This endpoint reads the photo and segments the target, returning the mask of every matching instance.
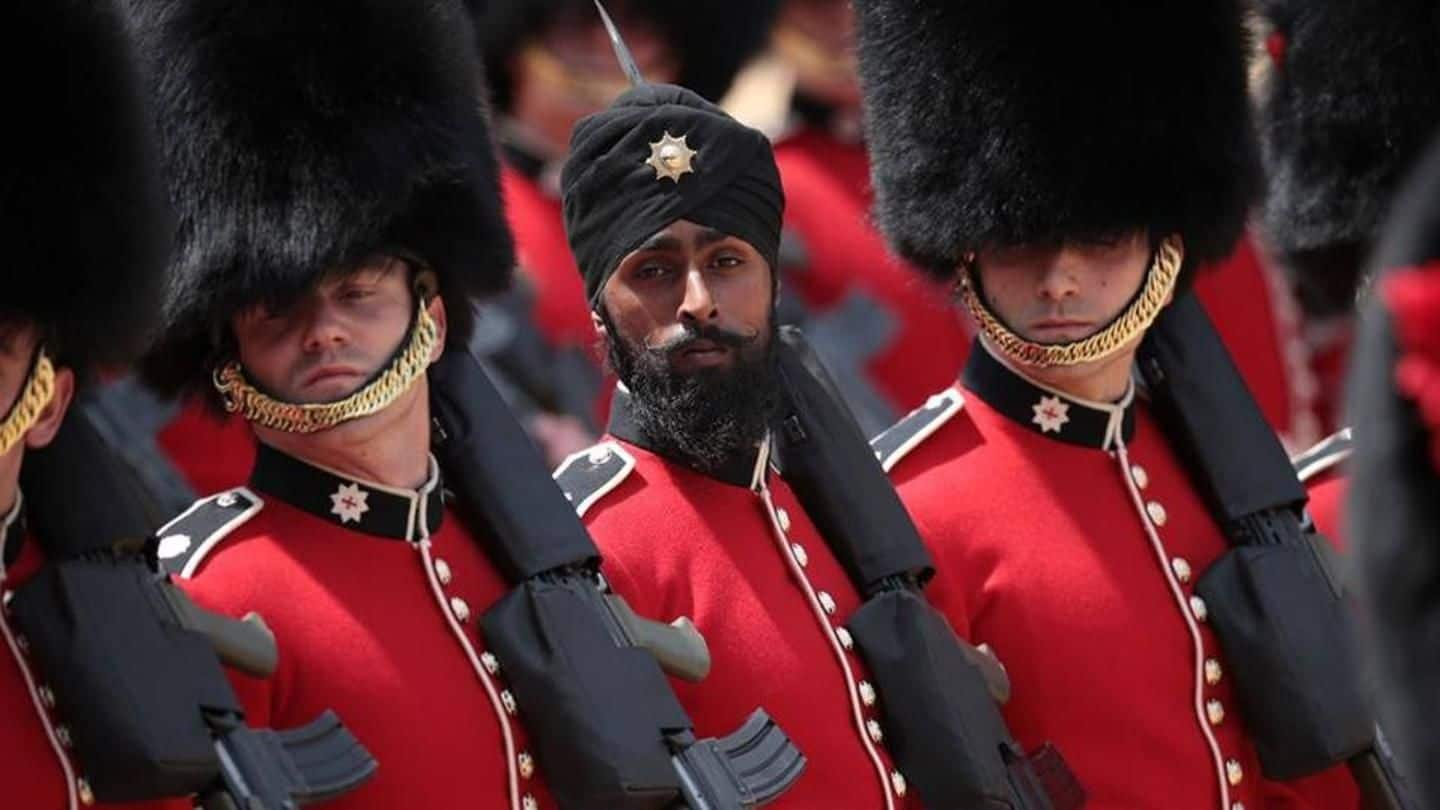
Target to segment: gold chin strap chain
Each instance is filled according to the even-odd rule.
[[[1046,344],[1029,341],[1014,333],[995,316],[984,303],[973,281],[973,261],[962,266],[957,289],[963,304],[982,333],[1004,354],[1022,364],[1037,367],[1071,366],[1100,360],[1112,355],[1150,327],[1166,304],[1176,284],[1183,260],[1184,250],[1179,236],[1171,235],[1163,240],[1147,275],[1144,288],[1139,296],[1105,328],[1089,337],[1066,343]]]
[[[427,311],[423,296],[418,306],[418,313],[406,347],[376,379],[345,398],[328,403],[298,404],[279,401],[259,391],[246,379],[238,361],[230,361],[215,372],[213,383],[222,396],[227,411],[240,414],[254,424],[286,432],[306,434],[324,430],[383,410],[408,390],[425,373],[438,340],[438,329]]]
[[[15,404],[0,424],[0,455],[6,453],[19,442],[33,426],[53,396],[55,387],[55,371],[51,361],[42,348],[39,353],[22,391]]]

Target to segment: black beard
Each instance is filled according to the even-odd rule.
[[[713,327],[687,328],[682,335],[657,347],[634,346],[621,339],[606,315],[602,314],[610,336],[607,349],[610,364],[630,392],[630,417],[656,453],[682,461],[705,474],[715,473],[739,453],[752,451],[764,439],[779,398],[772,348],[777,338],[773,321],[763,343],[758,333],[747,336]],[[710,368],[687,374],[674,371],[668,359],[673,353],[702,338],[736,349],[734,364],[728,368]]]

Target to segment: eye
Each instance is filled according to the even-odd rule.
[[[651,280],[663,278],[670,273],[670,267],[666,264],[661,262],[651,261],[639,265],[633,272],[634,277],[641,280]]]
[[[345,301],[360,301],[371,297],[375,294],[374,290],[368,287],[351,285],[344,288],[341,292],[341,299]]]
[[[712,263],[714,266],[727,269],[734,268],[744,265],[746,261],[744,257],[736,253],[730,252],[722,252],[716,256]]]

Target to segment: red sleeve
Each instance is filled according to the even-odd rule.
[[[1302,779],[1284,782],[1264,781],[1263,790],[1266,810],[1363,810],[1364,805],[1360,798],[1358,786],[1345,765],[1340,765],[1316,775]]]

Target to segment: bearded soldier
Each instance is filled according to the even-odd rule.
[[[1048,5],[864,0],[858,3],[861,66],[880,225],[900,253],[950,283],[981,334],[959,381],[874,441],[935,558],[939,573],[930,593],[962,636],[992,645],[1011,676],[1014,693],[1005,715],[1021,742],[1056,741],[1098,808],[1354,807],[1357,797],[1347,774],[1329,771],[1312,783],[1278,783],[1262,778],[1257,745],[1238,706],[1235,662],[1223,654],[1214,612],[1196,589],[1229,546],[1171,435],[1131,378],[1141,339],[1201,266],[1231,253],[1255,189],[1255,158],[1245,92],[1241,11],[1234,2]]]
[[[234,678],[251,723],[286,726],[334,706],[381,763],[377,777],[335,806],[370,808],[479,806],[524,809],[550,805],[510,692],[474,626],[479,614],[507,588],[476,535],[445,503],[431,446],[427,369],[450,345],[463,345],[472,326],[469,298],[503,288],[512,264],[510,241],[501,215],[495,161],[479,99],[479,69],[464,8],[457,2],[201,2],[134,3],[133,20],[149,56],[167,173],[180,220],[164,332],[147,366],[149,377],[168,392],[201,391],[249,422],[259,445],[249,483],[202,500],[160,532],[159,557],[201,602],[230,615],[260,611],[274,633],[282,663],[271,681]]]
[[[9,247],[6,292],[0,306],[0,456],[0,587],[6,608],[0,626],[0,805],[29,810],[60,810],[93,803],[95,798],[67,747],[70,734],[57,714],[53,691],[40,678],[10,611],[13,597],[42,565],[44,540],[28,533],[19,478],[25,454],[48,445],[58,432],[76,390],[102,366],[133,360],[157,311],[168,224],[149,132],[122,18],[109,4],[47,0],[9,3],[1,14],[5,27],[44,52],[63,57],[37,74],[13,49],[5,61],[13,101],[35,116],[36,125],[16,128],[11,140],[20,147],[4,171],[4,227]],[[76,508],[105,509],[105,504],[76,504]]]

